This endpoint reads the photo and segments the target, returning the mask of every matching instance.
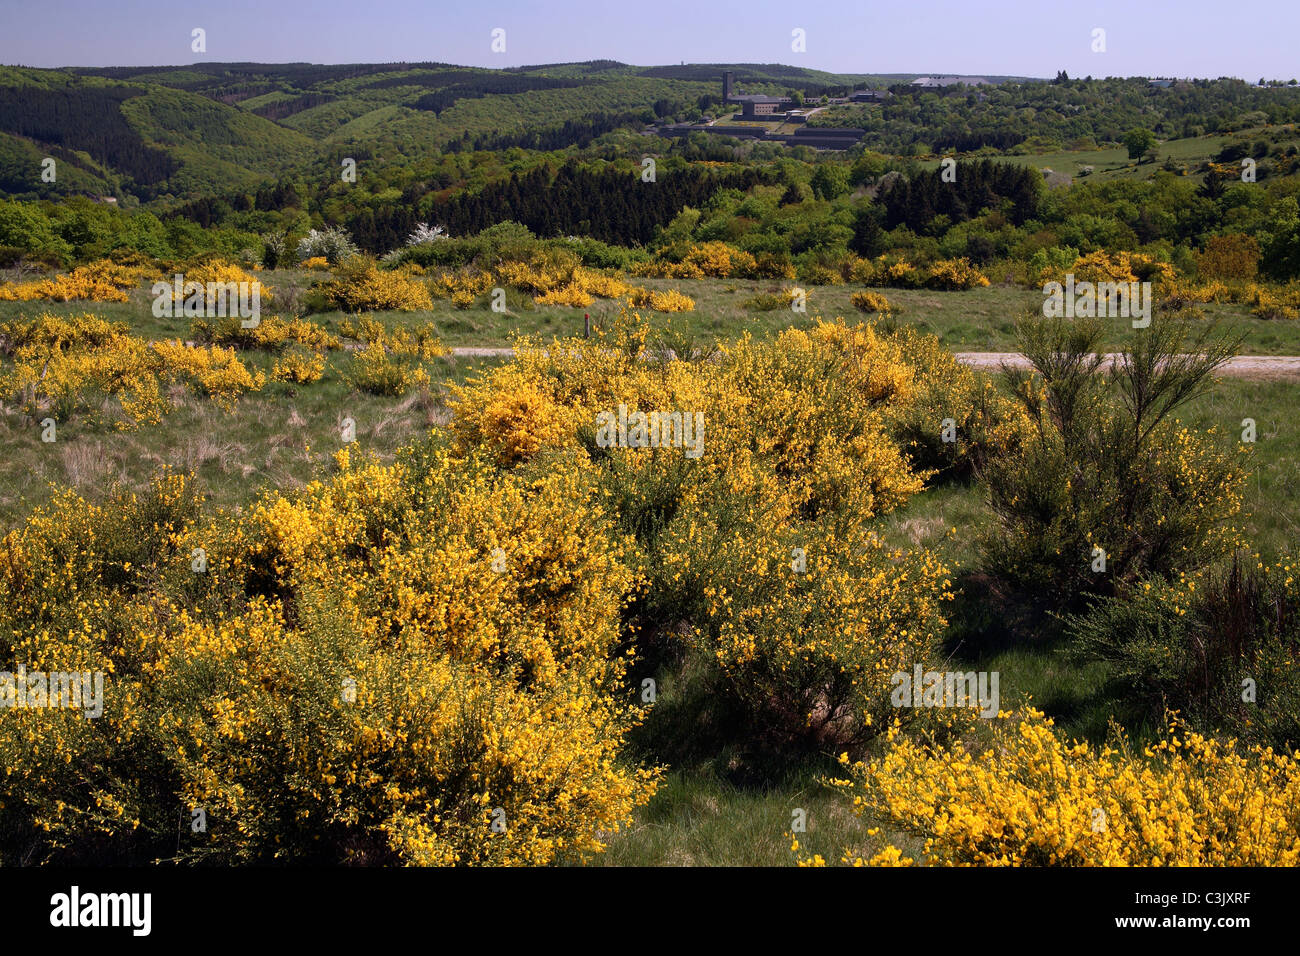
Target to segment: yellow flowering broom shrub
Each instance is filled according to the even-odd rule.
[[[251,296],[255,282],[261,308],[273,303],[273,291],[256,276],[247,272],[238,265],[219,259],[213,259],[180,271],[182,277],[181,294],[177,296],[174,277],[164,277],[163,282],[169,286],[167,296],[175,309],[196,309],[201,312],[223,308],[229,313],[237,310],[242,296],[237,287],[244,286],[249,291],[243,294]],[[201,288],[190,287],[190,283],[197,283]]]
[[[760,524],[742,541],[724,539],[718,546],[736,551],[727,574],[708,588],[706,617],[694,634],[699,647],[714,656],[729,688],[743,700],[752,728],[782,747],[801,742],[809,749],[854,745],[873,732],[891,711],[888,693],[890,675],[932,659],[945,623],[941,603],[950,597],[948,571],[932,553],[888,549],[871,533],[838,534],[833,523],[790,528],[780,536],[763,536]]]
[[[388,354],[426,361],[448,354],[448,350],[439,340],[434,322],[428,322],[416,327],[395,326],[390,328],[371,316],[359,315],[342,320],[339,327],[342,335],[366,344],[380,344]]]
[[[1070,268],[1063,271],[1073,274],[1076,282],[1103,282],[1126,283],[1145,281],[1164,283],[1176,281],[1176,273],[1172,265],[1146,254],[1123,251],[1112,253],[1101,250],[1078,257]],[[1037,286],[1050,281],[1064,282],[1065,274],[1059,269],[1050,266],[1043,269],[1038,278]]]
[[[339,350],[342,346],[340,340],[325,328],[304,318],[293,316],[286,318],[279,316],[263,317],[253,328],[244,328],[242,319],[236,315],[212,318],[196,317],[191,322],[191,333],[195,341],[218,346],[246,349],[260,349],[279,352],[295,344],[320,351]]]
[[[299,347],[295,347],[288,350],[276,359],[270,377],[276,381],[297,384],[307,384],[321,379],[325,371],[326,361],[323,354]]]
[[[68,319],[45,315],[29,323],[9,323],[0,334],[8,341],[13,363],[0,377],[0,392],[16,397],[25,413],[34,416],[49,414],[62,423],[79,413],[109,416],[121,430],[159,422],[174,406],[163,394],[171,385],[181,385],[230,409],[241,394],[262,388],[264,376],[245,367],[232,350],[213,347],[187,347],[178,342],[147,342],[127,334],[124,325],[105,323],[93,316]],[[119,403],[120,417],[109,408],[110,399]]]
[[[120,265],[108,260],[100,260],[76,268],[68,272],[51,278],[18,283],[0,283],[0,301],[25,301],[42,300],[56,302],[79,301],[128,302],[128,293],[138,287],[142,279],[156,271],[149,267]]]
[[[544,447],[559,445],[573,434],[573,412],[558,405],[549,392],[514,365],[504,367],[492,380],[492,388],[469,389],[452,385],[452,393],[458,400],[457,413],[451,424],[460,449],[480,448],[501,465],[508,467],[532,458]]]
[[[422,281],[403,272],[381,270],[376,262],[368,257],[356,256],[337,268],[335,279],[320,284],[319,290],[340,309],[352,312],[397,310],[410,311],[431,308],[432,302],[429,287]]]
[[[1032,422],[1023,405],[1000,391],[990,377],[957,360],[936,338],[905,326],[883,334],[900,352],[902,360],[916,370],[911,400],[893,405],[888,412],[889,430],[916,468],[927,469],[948,478],[969,479],[982,463],[1007,455],[1032,436]]]
[[[646,622],[683,622],[688,642],[718,670],[719,696],[750,712],[753,732],[775,742],[857,739],[868,707],[885,699],[866,675],[927,650],[941,620],[936,610],[946,587],[943,570],[924,555],[891,554],[865,536],[870,520],[903,504],[923,483],[889,433],[888,408],[913,396],[917,371],[903,362],[901,351],[867,327],[820,323],[811,330],[788,330],[771,343],[745,339],[724,348],[716,361],[640,360],[648,329],[638,316],[626,315],[594,338],[556,341],[544,349],[523,340],[513,364],[480,373],[455,391],[452,425],[462,452],[480,448],[502,466],[528,467],[563,448],[580,447],[592,464],[615,521],[638,542],[637,562],[647,581],[637,609]],[[596,416],[617,414],[675,412],[692,423],[692,441],[661,441],[657,447],[631,447],[601,440]],[[906,636],[864,616],[860,629],[847,625],[860,611],[854,592],[908,623]],[[794,547],[805,547],[812,572],[796,581],[777,584]],[[844,675],[830,693],[823,681],[831,673]]]
[[[989,279],[966,258],[951,260],[938,260],[931,267],[924,283],[928,288],[947,290],[967,290],[980,287],[986,287],[990,284]]]
[[[415,366],[401,355],[392,353],[382,341],[371,341],[363,348],[352,352],[350,360],[341,372],[341,377],[345,383],[359,391],[377,395],[400,396],[419,384],[428,384],[428,375],[422,367]]]
[[[1107,746],[1066,742],[1042,713],[1029,708],[1024,714],[999,716],[985,745],[969,745],[959,740],[944,746],[891,731],[892,745],[880,759],[848,765],[848,777],[835,783],[853,798],[853,811],[923,838],[923,863],[942,865],[1021,866],[1290,866],[1300,863],[1300,765],[1295,757],[1266,748],[1244,749],[1188,731],[1172,720],[1166,738],[1139,751],[1116,730]],[[913,863],[896,851],[873,862]],[[871,862],[850,851],[844,861],[858,865]]]
[[[625,661],[617,652],[619,616],[634,580],[619,539],[598,507],[588,469],[572,456],[530,476],[503,474],[449,454],[435,442],[409,449],[391,466],[341,460],[341,474],[292,498],[269,496],[245,514],[204,517],[191,488],[179,477],[162,477],[147,494],[92,505],[66,492],[0,541],[0,656],[3,666],[103,672],[102,717],[67,709],[16,709],[0,725],[0,858],[4,863],[171,859],[223,863],[539,864],[596,851],[654,789],[655,772],[628,766],[620,755],[623,734],[640,718],[619,690]],[[183,826],[197,808],[204,813],[205,833]]]
[[[851,304],[860,311],[869,313],[890,314],[894,312],[894,307],[884,295],[868,291],[864,291],[851,294]]]

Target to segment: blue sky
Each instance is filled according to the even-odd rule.
[[[175,0],[0,0],[0,63],[45,67],[184,64],[200,61],[317,62],[436,61],[496,67],[604,58],[639,64],[742,62],[786,63],[841,73],[943,72],[1049,76],[1064,68],[1073,76],[1178,76],[1289,79],[1300,74],[1300,1],[1278,0],[1233,4],[1220,0],[1063,2],[1059,0],[855,0],[821,0],[813,5],[762,0],[478,0],[469,3],[431,0],[226,0],[222,3]],[[207,54],[191,51],[191,30],[199,26],[207,31]],[[491,30],[506,30],[506,52],[491,52]],[[806,32],[806,53],[792,52],[791,30]],[[1091,50],[1095,28],[1106,30],[1106,53]]]

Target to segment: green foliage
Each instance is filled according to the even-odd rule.
[[[1140,159],[1156,144],[1155,134],[1150,130],[1143,127],[1137,127],[1128,131],[1122,139],[1130,159]]]
[[[1244,472],[1238,463],[1201,436],[1179,426],[1173,413],[1211,387],[1213,373],[1234,353],[1238,342],[1219,336],[1213,325],[1192,336],[1187,326],[1160,319],[1136,335],[1118,361],[1108,367],[1098,347],[1103,329],[1098,321],[1034,318],[1017,323],[1018,343],[1033,370],[1007,372],[1009,383],[1030,417],[1033,432],[1014,452],[996,457],[981,469],[997,524],[982,541],[986,570],[1014,586],[1069,606],[1085,594],[1117,595],[1149,575],[1167,575],[1202,566],[1233,547],[1229,523],[1239,510]]]
[[[814,173],[810,182],[811,187],[817,199],[826,200],[836,199],[850,191],[849,171],[843,166],[837,163],[826,162],[819,165]]]
[[[1138,705],[1136,716],[1158,722],[1167,708],[1176,710],[1199,727],[1224,731],[1243,740],[1290,752],[1300,746],[1300,610],[1290,560],[1268,567],[1247,555],[1236,554],[1227,565],[1175,581],[1154,578],[1121,597],[1094,600],[1087,612],[1066,616],[1066,626],[1081,659],[1103,661],[1130,705]]]

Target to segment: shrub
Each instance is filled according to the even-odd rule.
[[[946,479],[965,480],[973,476],[982,465],[1017,451],[1031,436],[1032,422],[1020,403],[1001,392],[989,378],[957,360],[935,337],[923,334],[910,327],[902,327],[888,333],[888,340],[900,350],[902,360],[916,371],[909,400],[893,405],[888,411],[889,430],[915,468]]]
[[[901,349],[868,327],[826,323],[785,331],[772,342],[742,341],[722,349],[714,362],[638,361],[649,331],[636,315],[626,315],[591,338],[516,347],[516,364],[483,372],[458,390],[452,425],[462,451],[478,450],[518,469],[538,468],[566,448],[582,448],[615,522],[637,542],[637,565],[645,579],[631,627],[649,663],[690,652],[711,663],[714,700],[724,710],[744,714],[745,746],[802,748],[867,735],[862,708],[881,699],[867,674],[927,646],[946,584],[933,556],[896,554],[869,538],[869,523],[919,492],[926,475],[915,472],[889,433],[891,410],[913,399],[917,372],[903,360]],[[699,418],[699,446],[609,447],[598,442],[597,416],[623,405],[627,412],[661,410]],[[795,546],[806,548],[810,574],[787,581],[780,576]],[[881,623],[891,613],[909,622],[904,636]],[[823,678],[844,668],[829,690]],[[886,610],[866,613],[859,599]],[[808,665],[791,665],[805,651]]]
[[[871,313],[888,314],[895,312],[895,308],[884,295],[868,291],[862,291],[851,295],[851,304],[860,311]]]
[[[1142,583],[1122,599],[1110,598],[1093,601],[1087,612],[1067,617],[1067,629],[1082,659],[1104,661],[1139,718],[1158,719],[1163,708],[1176,710],[1203,730],[1216,729],[1287,753],[1300,748],[1300,618],[1292,564],[1287,558],[1269,567],[1238,554],[1226,567],[1198,570],[1168,581],[1157,578]],[[1251,694],[1242,685],[1249,678]]]
[[[25,413],[34,416],[49,414],[62,423],[83,412],[102,418],[123,430],[157,422],[174,408],[171,400],[163,395],[170,386],[179,386],[214,399],[225,408],[231,408],[243,392],[260,389],[265,381],[261,372],[250,372],[230,349],[183,346],[180,342],[146,341],[130,336],[123,325],[107,323],[91,315],[67,318],[44,315],[30,322],[5,323],[0,330],[14,363],[0,378],[0,392],[17,397]],[[108,406],[115,401],[120,409],[120,417]]]
[[[138,287],[142,278],[153,271],[150,267],[118,265],[109,260],[100,260],[74,269],[70,272],[50,278],[25,282],[0,284],[0,301],[27,301],[42,300],[54,302],[80,301],[125,302],[129,299],[128,293]]]
[[[347,232],[340,227],[327,227],[320,230],[313,229],[297,244],[297,258],[301,262],[316,258],[325,258],[330,265],[337,265],[357,255],[358,249]]]
[[[509,467],[532,458],[545,446],[560,444],[562,439],[573,436],[572,414],[558,405],[545,390],[516,368],[507,368],[493,376],[491,389],[453,386],[452,393],[455,399],[452,429],[461,450],[481,449],[500,465]]]
[[[736,552],[723,558],[725,573],[712,581],[704,619],[692,638],[700,649],[715,657],[729,691],[741,701],[751,727],[760,741],[781,751],[793,747],[811,751],[852,746],[874,733],[891,711],[889,675],[934,659],[938,636],[946,624],[939,607],[947,597],[947,570],[933,554],[887,549],[874,534],[838,536],[831,526],[773,536],[753,526],[741,541],[738,535],[720,546]]]
[[[834,783],[853,799],[852,812],[911,833],[924,841],[924,865],[1031,866],[1291,866],[1300,860],[1300,770],[1294,757],[1254,748],[1245,751],[1186,730],[1171,720],[1167,738],[1138,752],[1118,730],[1104,747],[1065,741],[1042,713],[1031,709],[994,721],[987,745],[970,746],[959,740],[945,745],[891,733],[892,747],[880,758],[853,764],[843,757],[848,777]],[[894,847],[869,862],[852,850],[845,852],[845,863],[914,863]]]
[[[201,314],[224,311],[228,315],[237,311],[242,297],[241,287],[246,287],[251,295],[256,293],[259,309],[273,302],[273,290],[239,266],[217,257],[184,269],[181,273],[183,280],[179,299],[174,283],[160,283],[169,286],[165,294],[179,314],[183,309],[186,314]]]
[[[574,283],[565,286],[553,289],[534,298],[534,302],[540,305],[559,305],[571,307],[583,307],[590,306],[594,301],[594,297],[586,292],[580,285]]]
[[[1249,281],[1254,279],[1258,273],[1260,254],[1260,244],[1251,236],[1238,233],[1211,237],[1207,240],[1204,248],[1196,257],[1198,271],[1203,279],[1235,280]]]
[[[338,270],[335,280],[320,285],[322,292],[340,308],[353,312],[398,310],[409,311],[431,308],[432,302],[429,289],[420,281],[400,272],[380,270],[376,262],[368,257],[356,256]]]
[[[447,354],[447,350],[438,339],[434,323],[430,322],[416,328],[396,327],[391,329],[371,316],[360,315],[342,320],[339,331],[345,336],[364,343],[379,343],[389,354],[425,361]]]
[[[630,299],[633,306],[640,307],[648,307],[656,311],[675,313],[693,311],[695,306],[695,301],[689,297],[675,290],[657,291],[637,287],[630,290]]]
[[[939,260],[932,265],[924,282],[927,288],[947,290],[966,290],[979,287],[985,287],[990,284],[988,278],[973,266],[967,258],[952,260]]]
[[[342,459],[340,474],[293,497],[270,496],[242,514],[204,519],[184,481],[165,478],[148,495],[119,497],[99,507],[66,492],[0,542],[0,654],[7,661],[104,672],[103,716],[91,721],[68,709],[27,708],[0,720],[0,862],[175,862],[219,864],[541,864],[591,853],[653,792],[655,772],[628,767],[619,757],[623,736],[640,715],[621,701],[618,613],[634,579],[583,470],[562,462],[526,479],[457,459],[433,443],[405,450],[391,467]],[[177,837],[177,812],[204,807],[208,830]],[[209,556],[206,573],[193,574],[190,555],[201,545]],[[508,571],[495,571],[494,547],[508,558]]]
[[[337,337],[323,327],[308,320],[295,317],[287,319],[276,316],[265,317],[253,328],[245,328],[239,316],[227,316],[213,319],[196,318],[191,321],[191,334],[195,341],[225,347],[282,351],[294,343],[319,351],[340,349],[341,345]]]
[[[326,361],[324,355],[301,347],[295,347],[288,350],[275,361],[270,377],[277,381],[298,384],[306,384],[320,380],[324,373]]]
[[[411,363],[389,353],[382,341],[372,341],[363,348],[353,352],[351,360],[340,374],[344,382],[357,390],[376,395],[399,396],[404,394],[416,385],[427,381],[427,375],[422,368],[413,368]]]
[[[1010,454],[993,457],[981,471],[998,525],[983,541],[986,568],[993,574],[1031,591],[1069,603],[1085,593],[1117,593],[1149,574],[1171,574],[1204,564],[1234,547],[1228,522],[1240,510],[1243,473],[1238,461],[1216,450],[1206,437],[1179,426],[1173,413],[1210,387],[1212,374],[1234,353],[1236,342],[1218,338],[1212,326],[1192,337],[1185,326],[1159,319],[1138,333],[1131,348],[1102,376],[1101,325],[1095,321],[1033,318],[1017,323],[1018,344],[1033,367],[1031,373],[1009,373],[1010,384],[1032,422],[1032,435]]]

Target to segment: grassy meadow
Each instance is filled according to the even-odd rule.
[[[192,472],[204,496],[219,509],[241,509],[266,491],[291,491],[331,473],[343,418],[354,419],[359,446],[389,460],[397,449],[449,419],[447,385],[507,359],[451,355],[426,363],[434,384],[395,399],[352,391],[333,374],[307,386],[274,383],[241,398],[233,412],[180,391],[173,397],[177,407],[161,424],[124,432],[80,421],[60,424],[57,443],[42,443],[36,423],[9,406],[0,415],[0,439],[8,451],[0,465],[0,522],[12,529],[63,484],[94,500],[119,487],[141,489],[159,467]],[[801,849],[836,860],[847,845],[866,856],[889,844],[913,851],[912,837],[886,828],[873,834],[822,781],[837,769],[830,757],[757,781],[748,762],[708,744],[712,717],[705,691],[691,686],[690,668],[658,674],[667,705],[656,708],[650,720],[683,728],[685,734],[648,733],[637,739],[687,739],[700,745],[669,755],[646,749],[644,756],[668,761],[673,769],[630,828],[613,836],[596,862],[608,865],[788,865],[794,861],[787,832],[794,809],[806,810],[809,823]],[[1052,716],[1066,734],[1099,742],[1112,718],[1125,719],[1123,691],[1108,687],[1099,667],[1071,660],[1051,621],[1037,623],[1033,641],[1007,638],[1019,624],[1002,619],[977,569],[978,539],[991,520],[982,489],[972,482],[935,483],[880,522],[891,545],[932,547],[951,565],[956,588],[945,649],[954,668],[999,671],[1008,677],[1001,690],[1006,702],[1029,700]],[[1300,463],[1296,456],[1300,393],[1291,379],[1224,378],[1186,410],[1185,425],[1213,429],[1225,449],[1238,443],[1244,417],[1258,423],[1242,527],[1265,558],[1285,552],[1300,527]],[[860,317],[849,301],[854,286],[811,287],[807,314],[752,308],[753,297],[782,288],[782,283],[739,280],[645,280],[650,289],[679,289],[697,301],[693,313],[650,315],[653,327],[705,342],[749,335],[762,338],[818,317]],[[1005,351],[1014,348],[1013,320],[1042,301],[1033,290],[997,285],[965,292],[885,290],[900,312],[896,321],[935,335],[953,351]],[[531,306],[500,315],[479,304],[464,310],[440,300],[432,310],[376,314],[389,327],[414,327],[432,321],[446,346],[502,348],[518,334],[548,338],[581,332],[583,311],[598,325],[613,319],[619,304],[599,299],[589,309]],[[138,289],[127,303],[2,303],[0,320],[92,311],[151,339],[187,338],[187,321],[153,317],[147,289]],[[1239,307],[1210,305],[1206,316],[1241,326],[1246,354],[1300,354],[1300,324],[1258,320]],[[279,270],[260,277],[277,292],[279,310],[297,306],[315,275],[298,270]],[[333,331],[346,316],[330,311],[310,318]],[[251,366],[269,371],[271,357],[254,351],[242,357]],[[1118,321],[1106,345],[1121,348],[1130,333]],[[1155,737],[1159,729],[1128,723],[1133,738]],[[346,361],[344,353],[332,353],[330,363]]]

